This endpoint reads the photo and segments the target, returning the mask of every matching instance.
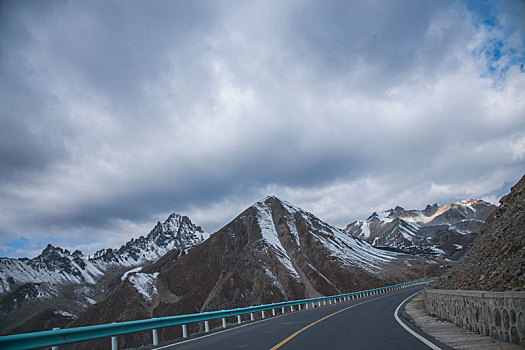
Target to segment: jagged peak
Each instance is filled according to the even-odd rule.
[[[424,210],[427,211],[438,207],[438,205],[439,204],[435,203],[431,205],[429,204],[427,205]]]
[[[376,218],[379,218],[379,216],[377,212],[373,212],[367,219],[366,221],[370,221]]]
[[[83,256],[83,255],[82,251],[81,251],[77,249],[71,254],[74,256]]]
[[[186,216],[184,216],[175,212],[171,213],[166,220],[166,222],[169,221],[177,220],[177,221],[181,220],[185,218],[189,218]]]
[[[55,253],[59,253],[64,254],[71,255],[69,251],[60,247],[56,246],[51,245],[53,244],[48,244],[44,250],[42,251],[41,255],[44,255],[55,252]]]

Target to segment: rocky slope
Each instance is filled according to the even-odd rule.
[[[374,213],[366,220],[362,220],[351,223],[346,227],[345,231],[372,244],[373,246],[394,249],[400,251],[418,254],[434,255],[455,260],[459,258],[470,246],[488,216],[497,207],[489,203],[478,199],[449,204],[443,206],[429,205],[423,210],[406,210],[399,206],[394,209],[379,213]]]
[[[471,248],[463,257],[454,268],[432,285],[433,288],[450,289],[497,291],[507,291],[512,290],[525,291],[525,175],[517,184],[512,187],[511,192],[500,200],[500,206],[489,216]]]
[[[176,259],[169,253],[154,264],[126,276],[119,287],[106,300],[91,307],[69,326],[87,325],[143,318],[192,313],[340,293],[394,283],[435,274],[440,265],[434,261],[377,249],[366,243],[320,220],[313,215],[275,197],[268,197],[250,207],[204,242],[182,258]],[[122,346],[127,347],[149,342],[150,334],[123,337]],[[158,335],[163,339],[179,336],[179,327],[160,330]],[[86,344],[86,348],[98,345]]]
[[[6,333],[20,329],[43,330],[46,325],[38,320],[43,319],[42,315],[55,315],[54,320],[46,321],[64,326],[88,307],[104,297],[118,282],[118,277],[124,272],[132,268],[156,261],[171,250],[177,259],[209,237],[201,228],[193,224],[188,217],[172,213],[164,223],[159,222],[148,235],[133,239],[118,249],[104,249],[91,256],[84,255],[78,250],[72,253],[65,249],[48,245],[39,256],[32,259],[22,259],[0,258],[0,333]]]

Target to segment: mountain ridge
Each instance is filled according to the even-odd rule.
[[[461,256],[468,248],[488,216],[496,207],[490,203],[477,199],[471,199],[440,206],[436,204],[428,205],[422,210],[407,210],[399,206],[379,213],[375,212],[365,220],[359,220],[347,225],[345,231],[372,244],[377,247],[395,249],[409,253],[418,254],[434,255],[455,260]]]
[[[351,236],[342,230],[324,222],[312,214],[274,196],[269,196],[249,207],[215,233],[207,240],[179,259],[172,260],[169,253],[161,259],[141,270],[142,280],[148,280],[146,287],[156,291],[151,298],[146,298],[125,279],[106,300],[91,307],[82,315],[70,324],[71,327],[144,318],[194,313],[306,298],[311,296],[328,295],[380,286],[423,277],[434,274],[440,269],[441,264],[434,261],[376,249],[369,244]],[[130,335],[121,340],[124,347],[132,347],[142,342],[141,335]],[[180,329],[159,329],[159,338],[164,339],[180,336]],[[123,310],[114,315],[103,310]],[[189,332],[200,325],[188,325]],[[406,262],[410,258],[410,268]],[[131,304],[134,308],[127,312]]]
[[[33,320],[43,315],[55,315],[58,321],[54,323],[64,326],[71,321],[71,316],[76,317],[91,305],[103,299],[118,283],[118,277],[127,270],[139,270],[145,265],[161,258],[169,252],[173,252],[173,259],[180,258],[193,248],[209,238],[209,234],[204,232],[201,227],[193,224],[187,216],[173,213],[163,223],[158,222],[148,235],[142,235],[138,238],[133,238],[117,249],[102,249],[91,255],[85,255],[77,249],[72,253],[68,250],[48,244],[41,254],[32,259],[0,258],[0,333],[6,333],[13,329],[21,329],[21,331],[35,331],[26,324],[38,325],[39,321]],[[138,276],[130,278],[139,285]]]

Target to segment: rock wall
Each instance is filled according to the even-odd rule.
[[[495,292],[451,290],[432,290],[425,290],[425,304],[427,313],[452,322],[459,326],[474,332],[492,337],[500,340],[525,346],[525,292]]]

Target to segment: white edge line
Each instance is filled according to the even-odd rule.
[[[436,345],[414,331],[408,326],[404,323],[401,320],[398,315],[398,312],[402,305],[408,300],[418,294],[422,292],[423,291],[418,291],[408,297],[400,303],[394,312],[394,316],[396,320],[404,329],[422,342],[429,347],[434,350],[442,350],[441,348]]]

